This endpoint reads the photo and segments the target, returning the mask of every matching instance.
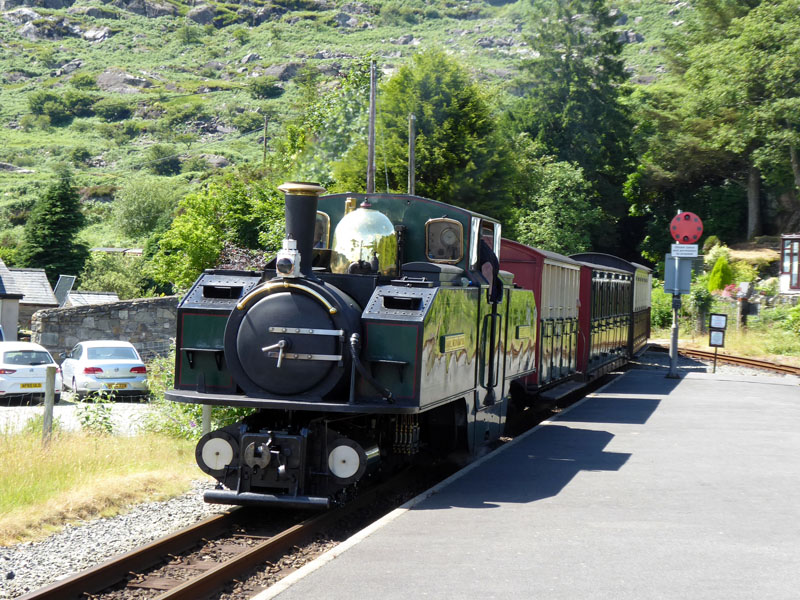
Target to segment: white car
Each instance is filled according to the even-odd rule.
[[[45,394],[46,366],[59,366],[48,351],[41,345],[29,342],[10,342],[0,342],[0,400],[43,399]],[[61,372],[58,368],[55,379],[55,403],[60,400],[62,384]]]
[[[80,398],[90,393],[109,392],[115,397],[130,396],[142,397],[148,395],[147,370],[135,347],[129,342],[109,340],[79,342],[70,352],[61,355],[64,359],[61,365],[64,389],[74,391]]]

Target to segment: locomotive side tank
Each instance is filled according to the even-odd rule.
[[[386,194],[347,194],[318,196],[324,190],[315,184],[291,183],[280,186],[286,197],[287,234],[282,250],[264,273],[216,270],[205,271],[179,305],[175,388],[166,394],[171,401],[251,407],[255,411],[239,422],[204,435],[195,451],[199,466],[219,481],[218,489],[206,493],[206,500],[219,503],[323,507],[346,499],[368,473],[421,457],[460,449],[472,452],[503,434],[510,382],[535,371],[536,309],[532,291],[514,287],[512,274],[498,272],[496,256],[500,247],[500,223],[475,213],[417,196]]]

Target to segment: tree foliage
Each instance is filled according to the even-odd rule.
[[[260,248],[269,253],[277,251],[284,233],[283,210],[283,197],[277,190],[277,185],[252,172],[238,171],[212,178],[201,191],[189,194],[178,203],[178,214],[167,231],[160,237],[153,261],[152,275],[157,282],[187,288],[204,269],[215,266],[226,241],[250,249]]]
[[[88,248],[77,240],[77,236],[86,221],[80,206],[78,193],[72,182],[71,174],[65,167],[58,172],[58,180],[46,189],[44,193],[37,201],[26,224],[23,240],[17,257],[23,267],[44,268],[50,283],[54,284],[60,274],[78,275],[82,270],[88,254]]]
[[[408,178],[408,116],[414,113],[416,120],[416,192],[424,196],[501,218],[509,199],[508,188],[510,182],[509,157],[497,130],[488,99],[463,66],[440,50],[428,50],[417,54],[381,88],[377,127],[376,174],[376,189],[387,185],[390,191],[406,191]],[[334,169],[338,189],[365,190],[366,154],[367,148],[365,138]]]
[[[520,242],[536,247],[566,255],[589,250],[591,246],[590,233],[602,217],[600,210],[591,206],[592,189],[589,182],[584,178],[582,169],[576,165],[548,157],[540,157],[525,134],[515,141],[516,162],[519,168],[519,182],[514,214],[507,235],[512,235]]]
[[[172,216],[178,201],[178,193],[173,186],[166,185],[162,179],[155,177],[138,177],[127,180],[116,193],[112,214],[112,219],[116,228],[124,235],[134,238],[140,238],[148,236],[156,231],[166,229],[172,221]]]
[[[709,276],[708,283],[708,287],[709,291],[713,291],[722,290],[724,287],[733,282],[733,271],[725,255],[719,255]]]
[[[121,300],[142,297],[146,295],[151,282],[147,276],[143,257],[137,256],[127,256],[120,254],[111,254],[103,252],[92,252],[85,264],[85,268],[81,274],[79,289],[89,291],[106,291],[115,292]]]
[[[534,4],[529,20],[530,30],[527,40],[534,57],[522,63],[524,97],[510,113],[508,125],[512,131],[526,133],[539,144],[542,153],[579,166],[595,192],[594,204],[602,209],[612,222],[627,213],[627,206],[622,200],[622,186],[630,168],[632,123],[627,107],[622,101],[621,86],[627,79],[620,54],[621,46],[606,4],[601,0],[561,0],[557,2]]]

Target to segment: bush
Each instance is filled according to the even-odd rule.
[[[84,402],[80,402],[76,409],[77,417],[80,423],[81,429],[89,433],[100,435],[109,435],[113,433],[112,407],[110,403],[110,398],[102,393],[89,397]]]
[[[716,246],[721,245],[721,241],[719,239],[716,235],[710,235],[705,241],[702,249],[704,254],[707,254],[710,250]]]
[[[256,112],[249,111],[234,116],[231,121],[234,126],[241,132],[251,132],[263,126],[263,116]]]
[[[80,73],[75,73],[69,82],[72,87],[83,90],[92,90],[97,89],[96,78],[88,73],[82,72]]]
[[[151,406],[155,409],[147,414],[145,428],[150,431],[184,439],[199,439],[202,434],[202,405],[186,404],[167,401],[164,396],[165,390],[173,387],[175,356],[174,346],[170,355],[156,358],[148,363],[148,385],[151,395]],[[254,409],[216,406],[212,408],[211,421],[212,429],[229,425],[254,412]]]
[[[708,284],[708,288],[710,292],[721,290],[733,282],[733,271],[731,268],[725,255],[720,255],[716,261],[709,277]]]
[[[672,296],[664,291],[661,283],[654,279],[654,286],[651,293],[651,323],[652,327],[662,329],[670,326],[672,322]]]
[[[154,174],[167,176],[179,173],[181,169],[181,163],[174,147],[169,145],[155,144],[149,148],[146,154],[147,160],[146,168]]]
[[[115,226],[122,235],[138,238],[147,236],[156,231],[166,229],[171,222],[174,211],[178,201],[178,193],[173,186],[165,186],[161,180],[156,178],[139,176],[131,178],[125,182],[116,194],[112,212],[112,219]]]
[[[187,25],[179,28],[176,32],[176,37],[181,44],[185,45],[202,43],[203,37],[203,31],[198,27]]]
[[[241,28],[237,28],[232,34],[235,40],[242,45],[244,45],[248,43],[250,39],[250,35],[247,29]]]
[[[61,98],[65,107],[72,115],[80,117],[89,117],[94,115],[93,104],[96,102],[95,97],[87,93],[75,90],[67,90]]]
[[[72,115],[60,98],[55,100],[45,102],[42,108],[43,116],[47,116],[51,125],[58,126],[69,124],[72,118]]]
[[[92,156],[90,151],[86,148],[82,146],[77,146],[72,149],[69,153],[69,157],[72,163],[77,166],[86,164],[87,160]]]
[[[45,114],[45,104],[49,102],[59,102],[60,100],[59,96],[51,91],[43,90],[38,90],[29,94],[27,98],[30,112],[37,115]]]
[[[118,121],[129,118],[132,112],[132,108],[126,100],[115,98],[105,98],[94,103],[93,110],[98,116],[107,121]]]
[[[201,120],[207,118],[208,114],[202,104],[193,102],[169,107],[166,111],[163,120],[170,128],[194,120]]]
[[[182,173],[199,172],[204,172],[208,170],[210,166],[207,160],[202,157],[198,156],[196,157],[192,157],[184,161],[182,165]]]
[[[800,303],[787,311],[787,318],[784,324],[784,328],[789,331],[796,334],[800,335]]]
[[[758,277],[758,270],[752,265],[742,260],[738,260],[731,263],[731,267],[733,274],[733,282],[737,283],[742,282],[754,282]]]
[[[248,84],[248,90],[252,97],[256,99],[267,99],[276,98],[283,94],[284,90],[278,83],[278,81],[275,77],[269,76],[252,78]]]

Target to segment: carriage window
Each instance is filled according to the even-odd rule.
[[[330,217],[325,213],[319,210],[316,214],[316,218],[313,248],[318,248],[325,249],[330,247]]]
[[[439,263],[455,263],[461,260],[463,256],[463,226],[457,221],[445,218],[430,219],[426,224],[426,256],[429,261]]]

